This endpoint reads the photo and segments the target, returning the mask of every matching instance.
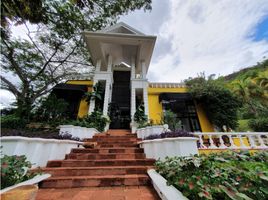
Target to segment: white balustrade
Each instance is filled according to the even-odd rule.
[[[193,133],[199,137],[199,149],[268,149],[268,132],[206,132],[200,133],[202,132]],[[228,141],[225,140],[228,139]]]

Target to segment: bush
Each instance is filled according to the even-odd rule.
[[[207,80],[204,74],[196,78],[186,80],[185,82],[190,92],[197,104],[202,105],[206,113],[206,115],[213,124],[220,128],[221,128],[225,125],[229,128],[235,129],[238,125],[237,120],[238,122],[238,111],[242,104],[240,100],[231,92],[226,88],[224,86],[221,80],[214,80],[211,75]]]
[[[102,115],[102,112],[99,111],[95,111],[91,113],[91,114],[84,118],[79,119],[71,123],[74,124],[72,125],[78,126],[90,128],[94,128],[101,132],[104,131],[106,124],[110,121],[108,117]]]
[[[19,128],[25,128],[27,121],[24,119],[18,117],[14,115],[9,115],[1,117],[1,127],[4,128],[18,129]]]
[[[15,155],[11,156],[4,155],[4,156],[1,160],[1,189],[14,185],[32,178],[35,176],[35,175],[36,174],[27,172],[28,169],[31,168],[31,164],[30,162],[26,160],[26,156],[25,155],[19,156]]]
[[[268,152],[263,151],[250,156],[248,152],[243,153],[227,152],[219,154],[214,154],[186,157],[180,157],[166,158],[166,160],[156,162],[156,170],[167,179],[167,183],[174,186],[183,193],[183,195],[190,199],[244,199],[251,199],[266,200],[268,193],[268,167],[267,163],[268,157]]]
[[[145,116],[144,106],[142,103],[137,109],[134,115],[134,120],[137,124],[138,122],[139,128],[143,127],[147,124],[148,120],[148,118],[146,114]]]
[[[168,110],[163,114],[163,118],[162,116],[164,124],[168,124],[169,129],[173,131],[180,130],[182,128],[182,124],[180,120],[177,119],[177,114],[169,110]]]
[[[180,130],[182,131],[167,132],[163,132],[165,133],[151,135],[145,138],[145,140],[150,140],[157,139],[168,138],[183,137],[195,137],[194,135],[188,132],[184,131]]]
[[[258,132],[263,132],[268,131],[268,118],[261,117],[261,118],[254,119],[250,119],[249,122],[249,127],[255,131]]]
[[[67,133],[63,133],[61,134],[60,134],[54,137],[55,139],[64,140],[70,140],[81,141],[79,137],[73,137],[71,134]]]

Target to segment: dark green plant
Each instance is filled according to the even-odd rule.
[[[144,110],[144,105],[142,104],[140,104],[137,109],[134,115],[134,120],[137,124],[138,122],[139,127],[145,126],[143,125],[146,124],[147,124],[148,120],[147,114],[146,116]]]
[[[31,169],[31,164],[27,159],[25,155],[19,156],[15,155],[11,156],[4,155],[2,159],[1,157],[1,189],[11,186],[29,179],[33,178],[35,175],[35,173],[31,173],[27,171],[30,167]]]
[[[176,113],[175,113],[170,110],[166,110],[163,115],[162,118],[162,119],[164,123],[164,124],[168,124],[170,130],[175,131],[180,130],[182,126],[181,122],[182,121],[178,120]]]
[[[96,110],[89,115],[83,118],[81,118],[71,123],[74,124],[72,125],[78,126],[90,128],[94,128],[101,132],[104,131],[105,127],[110,121],[110,119],[108,117],[104,116],[103,115],[101,111]]]
[[[93,87],[92,91],[90,92],[86,92],[83,97],[83,99],[84,97],[86,101],[89,105],[90,101],[91,100],[95,100],[95,110],[102,110],[103,101],[104,97],[104,89],[100,82],[97,82]]]
[[[44,122],[49,122],[47,123],[54,122],[52,123],[60,122],[67,119],[68,117],[68,112],[67,114],[69,104],[63,99],[59,99],[55,94],[52,94],[47,97],[40,100],[40,105],[37,109],[35,113],[33,118],[35,121]]]
[[[238,200],[247,200],[251,199],[262,200],[266,200],[268,193],[268,167],[267,163],[268,157],[268,152],[261,152],[254,155],[250,156],[248,152],[244,153],[226,152],[225,153],[204,155],[188,157],[179,157],[167,158],[163,161],[156,161],[156,170],[167,179],[168,184],[173,185],[183,193],[183,195],[190,199],[198,199],[202,200],[209,199],[221,199],[225,200],[229,199]]]
[[[212,75],[207,80],[204,74],[201,74],[199,77],[192,79],[191,78],[185,81],[186,84],[189,90],[197,104],[201,104],[204,109],[209,120],[215,125],[221,129],[225,124],[229,128],[235,129],[238,125],[237,120],[238,122],[238,111],[242,104],[240,100],[226,88],[224,86],[221,79],[214,80]]]
[[[268,130],[268,118],[266,117],[260,117],[256,119],[250,119],[248,125],[249,123],[249,127],[255,131],[258,132],[267,132]]]
[[[4,128],[9,128],[14,129],[25,128],[27,121],[23,118],[17,117],[17,116],[13,114],[13,115],[2,116],[1,119],[1,127]]]

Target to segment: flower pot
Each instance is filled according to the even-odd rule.
[[[8,191],[2,194],[1,195],[1,199],[4,200],[35,200],[37,194],[38,188],[38,186],[36,185],[23,185],[25,186],[20,186],[11,190]]]

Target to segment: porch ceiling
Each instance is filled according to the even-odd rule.
[[[148,70],[156,39],[156,36],[148,36],[131,34],[119,33],[113,33],[109,32],[109,33],[96,32],[85,31],[83,34],[87,47],[91,55],[92,60],[94,65],[96,65],[98,59],[102,60],[101,66],[101,70],[106,70],[107,66],[107,58],[109,54],[113,57],[113,64],[117,65],[123,62],[127,63],[127,64],[131,65],[131,59],[134,58],[136,65],[136,70],[138,73],[141,72],[141,61],[145,61],[146,68],[148,72]]]

